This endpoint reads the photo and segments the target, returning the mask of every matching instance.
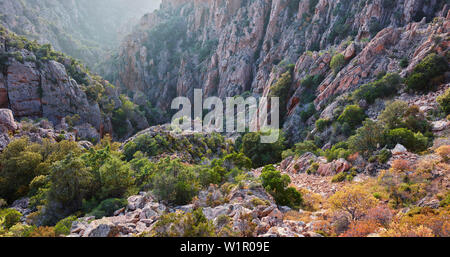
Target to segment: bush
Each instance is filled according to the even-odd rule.
[[[161,237],[211,237],[216,236],[214,226],[212,222],[207,220],[201,208],[200,208],[190,213],[179,213],[181,212],[167,214],[163,215],[156,223],[154,229],[154,236]]]
[[[157,163],[152,180],[152,189],[156,196],[161,200],[165,200],[173,204],[182,205],[189,203],[199,190],[199,184],[197,180],[196,175],[191,167],[183,164],[178,160],[164,159]]]
[[[316,113],[316,111],[315,107],[313,103],[309,103],[305,110],[304,110],[300,113],[300,117],[303,122],[305,122]]]
[[[385,141],[384,129],[381,125],[369,119],[367,119],[363,124],[363,126],[357,130],[355,135],[349,138],[348,143],[351,149],[355,152],[359,152],[364,155],[368,156],[374,151],[385,144],[386,140]]]
[[[7,229],[11,228],[13,226],[19,222],[22,216],[22,214],[14,209],[5,209],[0,211],[0,220],[4,219],[3,224],[3,226]]]
[[[343,188],[335,193],[335,194],[328,199],[331,207],[331,210],[343,212],[347,214],[351,220],[355,221],[361,219],[369,210],[377,205],[378,200],[371,195],[362,185],[352,185]]]
[[[70,155],[68,155],[65,160],[54,163],[51,168],[51,172],[49,178],[51,185],[47,195],[47,205],[45,209],[45,215],[46,219],[43,223],[47,224],[54,224],[59,220],[81,209],[82,205],[82,200],[88,191],[93,178],[89,170],[80,158],[75,158]]]
[[[103,201],[87,215],[91,216],[95,216],[96,219],[99,219],[105,217],[111,216],[115,213],[114,212],[126,206],[128,203],[126,199],[110,198],[112,199],[107,199]]]
[[[296,144],[294,148],[295,150],[295,154],[299,156],[300,156],[308,152],[312,153],[318,156],[319,155],[321,155],[322,151],[322,150],[315,145],[314,141],[312,141],[308,140],[308,141],[301,142]]]
[[[206,187],[212,184],[220,185],[226,182],[235,182],[236,177],[242,173],[242,169],[249,170],[252,166],[252,164],[249,158],[248,158],[242,153],[234,153],[228,155],[221,159],[212,160],[211,164],[200,168],[198,172],[198,177],[201,184]]]
[[[330,149],[326,150],[324,154],[327,159],[328,162],[332,162],[334,160],[341,159],[339,158],[347,159],[352,153],[352,151],[350,150],[334,146]]]
[[[55,226],[54,230],[55,230],[56,235],[69,235],[71,230],[72,224],[73,221],[77,220],[77,217],[75,216],[71,216],[59,221]]]
[[[366,116],[363,109],[356,105],[349,105],[344,109],[343,113],[339,116],[338,121],[341,123],[347,123],[352,127],[354,128],[361,124],[361,123],[365,118]]]
[[[318,120],[317,120],[315,124],[317,129],[319,132],[323,132],[330,123],[330,120],[326,119],[320,119]]]
[[[270,88],[270,92],[269,97],[279,97],[280,111],[280,117],[284,117],[286,114],[287,101],[289,100],[289,96],[290,86],[292,84],[292,80],[291,71],[289,71],[281,75],[281,79],[280,77],[277,82]]]
[[[30,233],[30,237],[56,237],[56,235],[55,231],[53,227],[41,226],[42,227],[37,227],[37,228],[33,230],[34,231]]]
[[[399,64],[401,68],[407,68],[409,64],[409,62],[408,58],[405,57],[401,59]]]
[[[374,82],[363,85],[353,92],[352,96],[355,101],[364,100],[368,103],[373,104],[377,98],[388,97],[397,93],[400,84],[402,80],[398,74],[394,73],[392,74],[388,74],[378,80]]]
[[[411,74],[407,77],[406,82],[408,88],[412,90],[418,91],[422,91],[426,92],[433,89],[437,85],[442,82],[444,73],[448,71],[448,64],[445,58],[437,55],[433,53],[429,55],[420,62],[413,70]]]
[[[384,111],[380,114],[379,119],[386,127],[390,129],[403,128],[407,128],[415,132],[420,132],[424,133],[428,132],[431,128],[431,126],[427,120],[425,115],[417,106],[413,106],[409,107],[407,103],[402,101],[394,101],[387,106]]]
[[[346,179],[347,175],[346,173],[342,172],[340,173],[339,173],[334,176],[333,175],[332,182],[333,183],[343,182]]]
[[[132,141],[127,143],[124,147],[123,151],[125,156],[128,161],[132,159],[134,154],[139,151],[146,154],[150,157],[159,154],[161,150],[160,145],[159,145],[157,140],[154,138],[148,135],[139,135],[141,136],[136,137],[136,139]]]
[[[450,114],[450,89],[447,89],[445,93],[437,98],[437,102],[441,105],[440,106],[444,112],[448,115]]]
[[[250,159],[252,163],[254,168],[261,167],[268,164],[272,164],[281,161],[281,154],[285,148],[284,141],[284,136],[280,130],[280,135],[277,142],[270,144],[265,143],[261,143],[262,132],[254,132],[245,134],[242,140],[242,152]]]
[[[380,114],[379,119],[381,122],[385,124],[387,128],[392,129],[399,128],[403,126],[404,126],[403,117],[404,119],[405,114],[409,107],[407,103],[403,101],[395,101],[386,106],[385,110]]]
[[[289,175],[281,175],[281,173],[275,169],[273,165],[269,165],[264,168],[261,175],[262,184],[265,189],[273,196],[278,205],[288,206],[294,209],[298,209],[302,205],[303,201],[301,194],[294,188],[288,186],[291,181]]]
[[[0,156],[0,165],[1,169],[0,178],[0,195],[10,202],[12,202],[17,199],[24,196],[28,193],[28,186],[35,176],[40,175],[38,171],[38,167],[42,160],[42,156],[35,145],[29,142],[28,138],[21,138],[12,141],[3,151]]]
[[[107,159],[105,163],[100,167],[99,172],[101,184],[101,188],[100,197],[102,199],[118,197],[122,197],[127,191],[134,183],[134,178],[133,178],[129,164],[124,162],[115,156],[111,156],[111,157]]]
[[[330,63],[330,66],[331,68],[334,72],[336,74],[344,67],[345,63],[345,59],[344,55],[339,53],[339,54],[334,55]]]
[[[420,132],[416,133],[413,132],[405,128],[397,128],[399,129],[394,129],[387,132],[387,136],[388,142],[389,142],[391,147],[393,147],[397,144],[401,144],[407,148],[408,150],[416,152],[420,152],[426,150],[426,149],[428,145],[428,139],[421,134]]]

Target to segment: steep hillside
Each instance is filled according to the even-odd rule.
[[[376,79],[381,71],[396,72],[404,74],[435,47],[427,43],[433,36],[439,36],[446,40],[447,27],[430,24],[434,17],[447,15],[448,7],[444,1],[435,0],[431,1],[414,0],[398,1],[383,0],[365,1],[350,1],[346,0],[332,1],[291,1],[275,0],[245,1],[241,0],[225,1],[167,1],[162,2],[162,9],[147,15],[142,19],[136,32],[127,37],[119,52],[102,72],[107,79],[127,90],[129,95],[145,94],[153,104],[164,110],[169,110],[170,100],[177,96],[191,96],[194,88],[203,88],[205,96],[236,96],[248,92],[256,96],[272,95],[277,81],[283,73],[291,70],[291,77],[284,89],[291,97],[282,100],[282,114],[286,114],[285,124],[286,132],[292,135],[294,142],[303,138],[304,128],[314,123],[315,119],[308,121],[315,109],[319,110],[332,100],[333,96],[351,90]],[[413,60],[409,68],[401,68],[398,64],[402,59]],[[335,55],[343,53],[345,58],[338,66],[332,59]],[[344,72],[337,74],[345,66]],[[407,25],[415,22],[420,22],[415,25]],[[314,108],[309,105],[314,101]],[[416,51],[422,52],[418,57]]]
[[[159,114],[142,99],[139,108],[124,95],[120,95],[118,90],[111,84],[100,77],[93,74],[81,64],[73,58],[53,50],[50,45],[40,45],[15,34],[0,26],[0,108],[6,108],[11,109],[12,113],[16,119],[28,118],[33,119],[45,118],[55,126],[66,123],[68,130],[91,131],[87,133],[79,133],[83,139],[98,141],[100,137],[107,133],[117,138],[128,137],[140,130],[147,128],[150,122],[159,123]]]
[[[126,1],[122,0],[103,0],[99,1],[81,0],[73,1],[43,0],[5,0],[0,2],[0,23],[10,30],[31,40],[37,40],[40,44],[49,43],[57,50],[81,60],[91,68],[95,68],[100,59],[105,58],[110,49],[118,46],[124,36],[128,34],[142,15],[159,7],[160,0],[145,1],[141,0]]]

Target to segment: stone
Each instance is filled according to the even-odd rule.
[[[292,210],[290,207],[286,206],[281,206],[277,208],[283,213],[286,213]]]
[[[445,120],[442,120],[438,121],[432,122],[432,131],[434,132],[438,132],[442,131],[446,129],[450,126],[450,121]]]
[[[6,128],[6,129],[10,131],[14,131],[18,129],[18,126],[14,119],[14,117],[12,111],[9,109],[0,109],[0,126],[2,126]]]
[[[104,219],[98,220],[91,222],[84,232],[83,237],[112,237],[116,236],[119,232],[117,227],[111,222],[105,218]]]
[[[399,144],[398,143],[392,151],[391,149],[391,153],[394,155],[397,155],[402,154],[407,152],[407,150],[403,145]]]

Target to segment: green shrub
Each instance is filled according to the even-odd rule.
[[[103,201],[88,214],[90,216],[95,216],[96,219],[99,219],[105,217],[111,216],[115,213],[114,212],[126,206],[128,202],[127,201],[126,199],[110,198],[112,199],[107,199]]]
[[[317,171],[320,165],[318,164],[320,163],[315,162],[311,164],[311,165],[306,172],[307,174],[312,175],[310,174],[315,174]]]
[[[106,161],[99,169],[100,180],[101,184],[101,191],[99,194],[101,199],[123,197],[127,191],[134,183],[134,178],[133,178],[129,164],[121,160],[117,156],[112,156],[106,160]]]
[[[66,218],[59,221],[55,226],[55,231],[56,235],[69,235],[71,230],[72,224],[78,218],[75,216],[70,216]]]
[[[347,149],[334,146],[332,148],[325,151],[324,154],[328,161],[330,162],[341,158],[346,159],[352,154],[352,151]]]
[[[322,153],[322,150],[315,145],[314,141],[309,140],[307,141],[301,142],[296,144],[294,148],[295,150],[295,154],[298,156],[300,156],[308,152],[312,153],[318,156],[319,155]]]
[[[45,209],[45,218],[44,225],[48,224],[53,225],[61,219],[81,209],[82,205],[82,200],[88,191],[92,183],[93,176],[80,158],[76,158],[70,155],[68,155],[64,160],[57,162],[52,165],[49,177],[50,183],[50,187],[47,196],[47,205]]]
[[[132,141],[128,142],[124,147],[123,151],[125,156],[128,161],[132,159],[134,154],[139,151],[146,154],[150,157],[158,154],[161,152],[161,148],[157,140],[149,135],[141,135],[137,137]]]
[[[382,123],[386,125],[386,127],[390,129],[399,128],[403,126],[404,126],[403,117],[404,119],[405,114],[409,107],[409,106],[406,102],[402,101],[394,101],[386,106],[385,110],[382,112],[378,118]]]
[[[398,74],[394,73],[392,74],[387,74],[380,79],[374,82],[363,85],[353,92],[352,96],[355,101],[364,100],[368,103],[373,104],[377,98],[388,97],[397,93],[400,84],[402,80]]]
[[[326,127],[330,125],[330,120],[326,119],[320,119],[318,120],[317,120],[315,124],[317,129],[319,132],[323,132],[326,128]]]
[[[379,119],[386,127],[390,129],[402,128],[407,128],[415,132],[420,132],[424,133],[428,132],[431,128],[431,126],[427,120],[425,114],[416,106],[409,106],[406,102],[400,101],[395,101],[386,106],[384,111],[380,114]]]
[[[387,150],[388,149],[383,149],[376,157],[379,163],[385,163],[390,159],[392,155],[391,151]]]
[[[405,58],[402,58],[399,64],[401,68],[407,68],[409,64],[409,61],[407,57],[403,57]]]
[[[426,92],[433,89],[437,85],[443,81],[444,73],[448,71],[448,64],[445,58],[433,53],[429,55],[425,58],[415,67],[410,75],[406,78],[406,83],[409,89],[417,91],[422,91]]]
[[[154,229],[154,236],[161,237],[210,237],[217,236],[215,232],[214,224],[210,221],[208,221],[203,213],[203,210],[200,208],[191,213],[181,213],[179,212],[162,215],[156,223]]]
[[[333,175],[332,182],[333,183],[343,182],[346,179],[347,175],[346,173],[342,172],[340,173],[339,173],[334,176]]]
[[[265,189],[273,196],[278,205],[288,206],[294,209],[300,208],[303,202],[301,194],[294,188],[288,186],[291,181],[289,175],[281,175],[281,173],[275,169],[273,165],[269,165],[264,168],[261,175],[262,184]]]
[[[270,92],[269,97],[279,97],[280,115],[280,117],[284,117],[286,114],[287,101],[289,100],[289,95],[290,87],[292,83],[292,78],[291,71],[287,71],[287,72],[282,74],[281,76],[274,85],[270,88]]]
[[[22,216],[22,214],[14,209],[2,209],[4,210],[0,210],[0,220],[3,220],[4,218],[3,225],[6,229],[8,229],[10,228],[19,222]]]
[[[437,98],[437,101],[442,109],[447,115],[450,114],[450,89],[447,89],[445,93]]]
[[[254,132],[245,134],[242,140],[242,152],[250,159],[252,163],[255,168],[264,166],[264,165],[276,163],[281,161],[281,155],[285,147],[284,140],[284,136],[280,130],[280,135],[276,143],[269,144],[265,143],[261,143],[262,132]]]
[[[347,123],[352,127],[354,128],[361,124],[361,123],[365,118],[366,116],[364,110],[359,107],[360,106],[354,105],[347,105],[342,114],[339,116],[338,121],[341,123]]]
[[[426,149],[428,145],[428,138],[424,137],[420,132],[416,133],[413,132],[405,128],[397,128],[399,129],[394,129],[387,132],[387,137],[391,147],[393,147],[397,144],[401,144],[411,151],[418,152],[426,150]]]
[[[308,104],[307,108],[300,113],[300,117],[303,122],[305,122],[316,113],[316,111],[315,107],[313,103],[309,103],[311,104]]]
[[[368,156],[379,147],[382,147],[386,143],[383,126],[378,123],[373,121],[369,119],[365,119],[367,120],[363,122],[363,127],[357,129],[356,134],[348,139],[348,143],[349,147],[355,152],[359,152],[364,155]]]
[[[171,160],[167,158],[159,162],[155,168],[154,174],[152,178],[152,188],[154,193],[160,200],[164,200],[174,204],[182,205],[189,203],[199,190],[199,183],[193,168],[183,164],[178,160]]]
[[[334,72],[336,74],[344,67],[345,63],[345,59],[344,55],[339,53],[339,54],[334,55],[330,63],[330,66],[331,68]]]

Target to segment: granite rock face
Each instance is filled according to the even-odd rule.
[[[169,110],[171,100],[178,96],[192,97],[194,88],[202,88],[205,96],[217,96],[222,98],[250,93],[255,96],[270,96],[272,87],[283,73],[293,68],[292,80],[289,86],[289,99],[285,99],[287,112],[284,128],[292,142],[300,140],[299,131],[312,124],[314,120],[303,121],[300,116],[307,109],[313,95],[315,109],[320,109],[327,106],[334,97],[353,90],[363,84],[374,80],[381,71],[394,72],[405,74],[432,50],[445,49],[448,40],[436,45],[432,39],[437,36],[445,39],[448,32],[447,6],[444,1],[432,0],[385,1],[381,0],[367,1],[328,0],[312,1],[261,0],[253,1],[234,0],[194,1],[182,1],[164,0],[160,10],[146,15],[132,34],[127,37],[121,47],[116,61],[104,67],[106,76],[113,78],[115,83],[126,89],[132,94],[145,94],[151,103],[163,110]],[[338,53],[342,53],[347,63],[336,75],[330,67],[331,58]],[[316,76],[320,79],[316,89],[305,86],[303,82],[308,76]],[[401,68],[398,63],[403,56],[410,59],[409,67]],[[438,22],[430,22],[436,17],[440,17]],[[315,2],[315,6],[308,5]]]

